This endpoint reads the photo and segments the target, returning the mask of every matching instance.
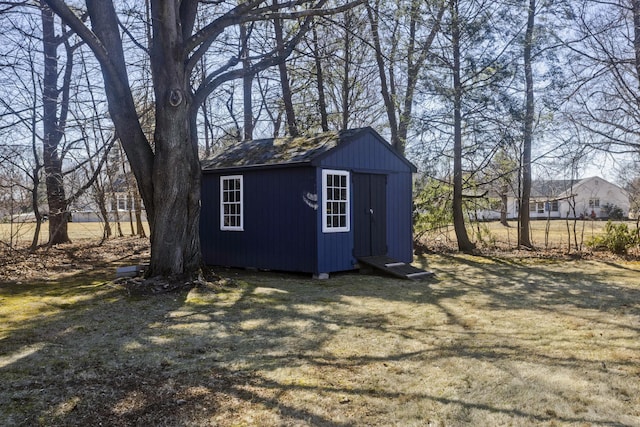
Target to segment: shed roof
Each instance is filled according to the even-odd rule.
[[[338,132],[328,132],[312,136],[275,138],[244,141],[228,148],[202,161],[202,170],[207,171],[222,169],[250,167],[285,165],[305,163],[310,163],[337,147],[347,143],[365,132],[377,133],[369,127],[346,130]],[[394,152],[396,156],[401,157],[405,162],[410,163],[405,159]]]

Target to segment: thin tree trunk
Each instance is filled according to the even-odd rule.
[[[523,246],[529,248],[533,247],[530,238],[530,211],[529,207],[532,181],[531,168],[531,157],[533,133],[534,109],[534,96],[532,62],[532,50],[536,3],[535,0],[529,0],[527,27],[525,35],[524,48],[524,60],[526,92],[526,98],[523,140],[522,165],[522,188],[520,212],[520,221],[519,246]]]
[[[637,86],[640,91],[640,0],[632,0],[631,3],[633,16],[634,28],[634,39],[633,41],[635,57],[635,63],[634,63],[636,74]],[[640,99],[635,102],[640,103]]]
[[[141,206],[142,204],[142,200],[139,195],[136,189],[134,189],[135,199],[135,210],[136,228],[138,237],[142,238],[146,238],[146,233],[144,229],[142,218],[142,210]]]
[[[277,18],[273,19],[274,27],[274,31],[276,46],[280,59],[278,63],[278,67],[284,107],[287,124],[287,129],[290,136],[298,136],[299,132],[296,121],[292,98],[292,93],[289,81],[288,73],[286,64],[284,60],[284,56],[285,50],[283,33],[282,20]],[[278,0],[273,1],[274,6],[277,6]]]
[[[470,240],[466,229],[463,208],[463,196],[462,192],[463,188],[462,153],[462,119],[461,115],[462,97],[462,85],[460,77],[460,28],[458,10],[458,0],[451,0],[450,5],[451,9],[453,57],[454,113],[454,161],[453,184],[453,199],[452,204],[453,212],[454,228],[458,243],[459,250],[463,252],[472,252],[475,248],[473,244]]]
[[[43,166],[40,161],[40,157],[38,151],[36,134],[33,130],[32,135],[31,147],[35,165],[34,165],[31,178],[32,182],[31,197],[32,209],[34,213],[36,221],[36,225],[29,251],[35,251],[38,245],[40,236],[43,218],[39,208],[38,198],[39,194],[40,178],[40,173]],[[37,110],[37,98],[33,97],[34,102],[32,106],[31,129],[36,130]],[[34,75],[34,70],[32,69],[33,94],[36,93],[36,80]]]
[[[508,211],[508,196],[506,192],[507,191],[505,191],[500,194],[501,201],[500,222],[502,225],[507,227],[509,226],[508,221],[507,215]]]
[[[345,19],[343,45],[344,58],[343,59],[343,70],[341,94],[341,108],[342,112],[341,129],[349,129],[350,107],[350,101],[349,103],[351,85],[349,80],[351,64],[351,29],[352,15],[348,11],[345,15]]]
[[[381,89],[381,93],[385,106],[390,127],[391,137],[391,145],[398,148],[398,126],[395,111],[395,106],[391,97],[387,81],[386,70],[380,40],[378,11],[379,13],[379,1],[375,2],[375,10],[367,3],[367,12],[370,23],[377,66],[379,73]]]
[[[254,125],[253,120],[252,95],[253,75],[250,70],[249,49],[249,38],[247,32],[246,24],[240,24],[240,38],[242,45],[242,54],[241,52],[243,71],[243,116],[243,131],[244,133],[243,140],[253,140],[253,129]]]
[[[324,88],[324,78],[317,31],[315,25],[312,30],[313,40],[313,53],[315,62],[317,87],[318,93],[318,105],[321,121],[321,127],[324,132],[329,131],[327,107]]]

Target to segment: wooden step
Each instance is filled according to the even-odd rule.
[[[386,262],[385,267],[390,268],[396,267],[403,266],[406,264],[402,262],[393,262],[391,263],[387,263]]]
[[[433,273],[393,259],[386,256],[372,256],[370,257],[358,257],[358,261],[376,269],[400,278],[417,280],[428,277],[433,275]]]

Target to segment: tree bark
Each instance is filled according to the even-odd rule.
[[[350,100],[351,84],[349,78],[351,71],[351,24],[353,20],[352,16],[348,11],[345,15],[343,46],[344,57],[343,60],[343,69],[341,93],[341,108],[342,114],[341,129],[349,129],[350,109]]]
[[[153,205],[160,208],[152,212],[151,252],[155,254],[151,259],[150,268],[152,275],[169,276],[178,275],[192,276],[199,273],[200,265],[199,216],[200,212],[200,179],[201,173],[194,128],[197,106],[192,105],[189,76],[185,69],[186,57],[180,48],[184,43],[180,19],[180,2],[156,0],[152,2],[153,40],[151,55],[151,67],[154,80],[154,90],[156,102],[155,153],[151,178],[153,189]]]
[[[520,228],[518,245],[530,248],[533,246],[530,239],[530,209],[529,209],[532,180],[531,169],[531,157],[533,133],[534,109],[534,95],[532,65],[532,53],[533,35],[536,3],[535,0],[529,0],[527,25],[524,43],[525,94],[525,112],[523,138],[522,163],[522,189],[519,212],[520,216],[519,226]]]
[[[329,129],[327,107],[324,86],[324,77],[319,44],[317,30],[315,25],[312,30],[313,40],[313,52],[315,63],[317,88],[318,92],[318,105],[321,121],[321,127],[324,133],[330,130]]]
[[[63,112],[58,118],[58,101],[59,97],[58,80],[58,54],[57,50],[60,43],[55,34],[54,15],[50,8],[43,5],[41,8],[44,62],[43,93],[43,161],[48,204],[49,208],[49,244],[52,245],[70,242],[67,225],[69,217],[67,210],[68,205],[66,200],[65,189],[63,184],[62,163],[58,147],[63,135],[64,119]],[[69,88],[63,88],[62,90],[68,93]],[[64,105],[61,111],[66,111]]]
[[[240,39],[242,46],[242,52],[241,52],[243,71],[243,129],[244,135],[243,140],[253,140],[253,131],[254,125],[253,118],[252,97],[253,75],[250,70],[251,66],[249,56],[249,36],[247,32],[246,24],[240,24]]]
[[[501,204],[500,219],[500,223],[504,226],[509,227],[507,215],[508,211],[508,195],[507,193],[508,189],[504,189],[500,194]]]
[[[292,98],[292,93],[286,64],[284,60],[285,54],[285,49],[282,22],[278,17],[273,20],[276,45],[276,50],[278,51],[278,55],[283,59],[278,62],[278,67],[281,87],[282,91],[282,96],[289,135],[294,137],[298,135],[299,131],[297,127]],[[277,6],[278,0],[273,1],[274,6]]]
[[[412,0],[411,14],[410,19],[410,28],[409,49],[407,57],[407,80],[404,97],[404,109],[400,112],[398,126],[396,148],[398,152],[404,155],[408,134],[408,130],[411,122],[414,98],[416,87],[420,77],[420,73],[427,59],[428,54],[434,41],[436,36],[440,30],[442,20],[446,7],[446,3],[442,2],[435,19],[434,25],[431,29],[426,39],[420,44],[416,39],[416,35],[418,24],[417,20],[418,18],[420,1],[416,0]],[[419,52],[418,58],[414,58],[414,52]],[[416,51],[416,43],[422,46]]]
[[[462,158],[462,116],[461,111],[463,90],[460,75],[460,28],[458,10],[458,0],[451,0],[450,6],[451,10],[451,14],[453,58],[453,78],[454,100],[454,160],[453,183],[453,198],[452,203],[454,226],[459,250],[463,252],[472,252],[475,248],[468,236],[465,224],[463,206],[463,181]]]
[[[94,47],[102,67],[111,116],[134,173],[147,213],[147,217],[151,231],[151,261],[147,275],[152,276],[177,276],[191,278],[198,276],[200,271],[199,224],[200,168],[192,124],[196,115],[192,108],[189,80],[185,67],[183,30],[191,25],[187,22],[180,22],[181,5],[187,9],[187,2],[152,1],[153,43],[150,56],[156,103],[156,124],[154,138],[154,152],[142,131],[129,85],[117,18],[112,1],[86,0],[93,30],[107,54]]]
[[[397,150],[398,146],[398,127],[394,103],[390,95],[387,79],[385,66],[380,39],[379,28],[379,1],[377,1],[375,11],[371,5],[367,4],[367,12],[370,23],[376,60],[380,78],[381,92],[385,106],[390,127],[391,137],[391,143]]]
[[[199,217],[201,173],[197,145],[197,111],[212,91],[226,81],[242,77],[243,68],[233,68],[240,63],[238,57],[234,56],[207,75],[198,88],[191,87],[193,68],[225,30],[245,22],[303,18],[302,24],[286,43],[282,39],[277,53],[269,52],[253,65],[251,72],[255,73],[283,62],[310,27],[313,17],[322,14],[326,0],[319,0],[307,10],[282,14],[278,12],[292,7],[293,3],[288,2],[267,7],[258,0],[248,0],[218,15],[193,33],[200,0],[150,0],[152,33],[150,55],[155,101],[156,124],[153,144],[147,139],[140,124],[128,78],[118,17],[112,0],[86,0],[87,10],[91,23],[91,29],[85,25],[63,0],[43,0],[87,43],[100,63],[111,117],[136,179],[147,213],[151,234],[151,260],[147,276],[175,276],[193,278],[200,273]],[[358,3],[352,3],[332,9],[330,13],[340,13]]]

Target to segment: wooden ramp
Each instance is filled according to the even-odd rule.
[[[409,264],[397,261],[387,256],[371,256],[369,257],[358,257],[357,259],[362,263],[397,277],[407,279],[412,279],[414,280],[426,278],[432,276],[434,273],[417,268]]]

